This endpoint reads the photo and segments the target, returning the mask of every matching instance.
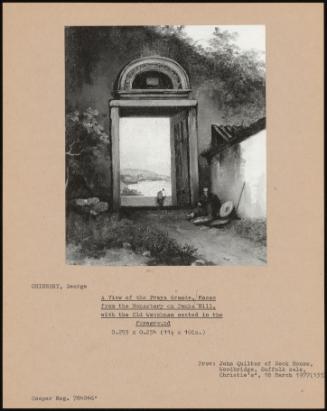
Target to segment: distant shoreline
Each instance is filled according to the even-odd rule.
[[[170,176],[158,174],[154,172],[148,170],[134,169],[122,169],[120,175],[120,180],[125,184],[136,184],[140,182],[149,181],[170,181]]]

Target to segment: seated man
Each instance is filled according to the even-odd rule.
[[[209,192],[208,187],[204,187],[198,203],[198,206],[196,210],[188,215],[188,219],[191,219],[197,217],[203,216],[207,216],[213,219],[219,217],[219,211],[221,206],[221,202],[216,194]]]

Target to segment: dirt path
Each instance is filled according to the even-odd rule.
[[[233,230],[233,222],[223,228],[211,228],[204,226],[196,226],[185,219],[186,212],[181,210],[155,211],[152,210],[133,213],[132,219],[168,232],[169,236],[175,239],[181,244],[187,243],[197,248],[199,257],[207,263],[217,265],[262,265],[266,263],[266,247],[247,238],[242,237]]]

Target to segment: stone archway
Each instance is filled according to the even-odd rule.
[[[169,118],[170,124],[171,168],[172,192],[172,205],[178,207],[185,207],[197,204],[199,186],[198,167],[197,111],[197,101],[190,98],[191,88],[187,73],[178,63],[171,59],[158,56],[152,56],[131,61],[122,69],[117,78],[113,92],[114,99],[109,101],[110,115],[110,130],[112,153],[112,189],[113,207],[115,211],[121,207],[120,174],[120,120],[125,117],[141,116],[146,117],[164,116]]]

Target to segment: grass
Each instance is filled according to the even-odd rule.
[[[244,219],[240,219],[242,220],[237,220],[233,221],[231,228],[233,230],[242,237],[247,238],[259,244],[266,246],[267,239],[266,230],[266,220],[262,219],[250,220]]]
[[[127,218],[120,218],[116,215],[112,215],[104,213],[95,217],[88,215],[82,215],[72,211],[67,215],[66,224],[66,242],[71,244],[80,245],[82,254],[86,257],[99,258],[105,255],[107,249],[114,248],[121,248],[128,243],[133,251],[140,254],[146,251],[150,251],[151,257],[148,265],[190,265],[196,258],[196,248],[186,244],[182,246],[175,240],[169,237],[167,232],[135,222]]]

